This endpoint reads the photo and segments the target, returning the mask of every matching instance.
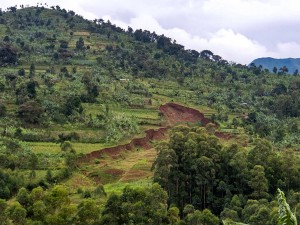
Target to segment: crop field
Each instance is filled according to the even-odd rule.
[[[61,149],[60,144],[56,143],[46,142],[27,142],[28,146],[31,148],[34,153],[39,153],[56,154],[61,152]],[[72,145],[74,149],[78,154],[82,153],[84,154],[89,153],[95,150],[97,150],[111,146],[108,144],[101,144],[85,143],[73,142]]]

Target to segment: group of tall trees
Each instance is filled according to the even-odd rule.
[[[168,192],[170,204],[174,204],[179,208],[182,216],[186,205],[192,205],[197,209],[201,210],[208,208],[217,214],[221,214],[223,218],[228,218],[238,221],[243,221],[250,220],[247,213],[247,207],[254,202],[258,203],[265,201],[264,206],[268,205],[275,195],[277,188],[281,188],[287,192],[295,191],[299,191],[299,159],[295,153],[287,151],[283,152],[276,152],[267,140],[257,140],[249,151],[234,144],[227,147],[222,146],[219,142],[217,138],[209,135],[204,128],[191,128],[184,126],[180,126],[173,129],[171,132],[169,141],[161,144],[158,148],[158,156],[153,166],[155,172],[153,180],[157,182]],[[268,215],[271,217],[271,211],[267,211]],[[249,224],[259,224],[253,222]]]
[[[100,213],[99,208],[93,200],[89,199],[84,200],[76,207],[70,204],[69,192],[64,186],[56,186],[51,190],[45,191],[40,187],[35,188],[31,191],[29,191],[24,188],[20,189],[16,197],[16,202],[9,204],[2,200],[0,200],[0,206],[1,210],[0,215],[2,224],[11,224],[10,222],[17,225],[26,224],[47,224],[51,225],[60,224],[94,224],[99,218]]]
[[[61,185],[56,185],[50,190],[45,191],[40,187],[35,188],[30,191],[21,187],[16,196],[16,201],[10,204],[4,200],[0,198],[0,216],[2,224],[14,224],[18,225],[29,224],[44,224],[48,225],[69,224],[87,225],[126,224],[145,224],[149,225],[156,224],[183,224],[192,225],[196,224],[211,225],[219,225],[220,220],[207,209],[202,211],[196,210],[191,206],[185,208],[185,219],[180,219],[178,207],[168,207],[167,202],[168,198],[167,194],[158,184],[154,184],[147,188],[133,188],[127,187],[123,190],[121,195],[114,194],[110,195],[103,209],[99,207],[96,197],[100,198],[100,194],[93,197],[84,197],[79,204],[75,205],[71,204],[69,190]]]

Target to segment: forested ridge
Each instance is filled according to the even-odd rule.
[[[300,163],[299,154],[300,78],[298,74],[289,75],[283,70],[279,73],[267,70],[254,64],[247,66],[228,61],[208,50],[199,51],[187,49],[170,38],[147,30],[122,29],[108,21],[97,19],[90,21],[75,13],[56,6],[39,5],[35,7],[13,6],[0,13],[0,220],[2,224],[198,224],[204,225],[231,224],[271,225],[284,224],[289,218],[294,225],[294,211],[296,220],[300,218]],[[118,145],[132,146],[113,155],[102,154],[87,161],[80,160],[92,152]],[[157,130],[163,128],[167,136],[148,139],[147,148],[143,149],[143,144],[130,145],[132,139],[142,140],[149,130]],[[159,110],[169,102],[173,102],[181,106],[170,108],[169,114],[175,118],[170,122],[164,111]],[[187,119],[196,112],[207,118],[206,122]]]

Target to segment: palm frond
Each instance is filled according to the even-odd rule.
[[[278,195],[279,213],[279,224],[282,225],[297,225],[297,220],[294,214],[292,213],[288,204],[286,201],[286,199],[284,194],[278,187]]]

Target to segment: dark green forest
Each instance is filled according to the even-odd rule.
[[[125,30],[103,19],[87,20],[73,12],[54,6],[47,8],[40,6],[27,8],[22,5],[11,7],[0,13],[0,224],[45,224],[49,225],[80,224],[189,224],[209,225],[230,224],[273,225],[283,224],[282,214],[294,212],[296,220],[300,220],[300,160],[299,156],[300,140],[299,120],[300,114],[300,75],[289,75],[286,70],[270,71],[254,64],[249,66],[227,61],[209,50],[198,51],[185,48],[172,39],[154,32],[140,29],[134,30],[130,27]],[[145,136],[145,131],[167,128],[167,138],[151,141],[152,148],[139,147],[113,155],[102,155],[85,161],[88,155],[106,148],[127,144],[133,139]],[[209,123],[184,121],[178,114],[178,123],[172,125],[160,107],[171,102],[202,112]]]

